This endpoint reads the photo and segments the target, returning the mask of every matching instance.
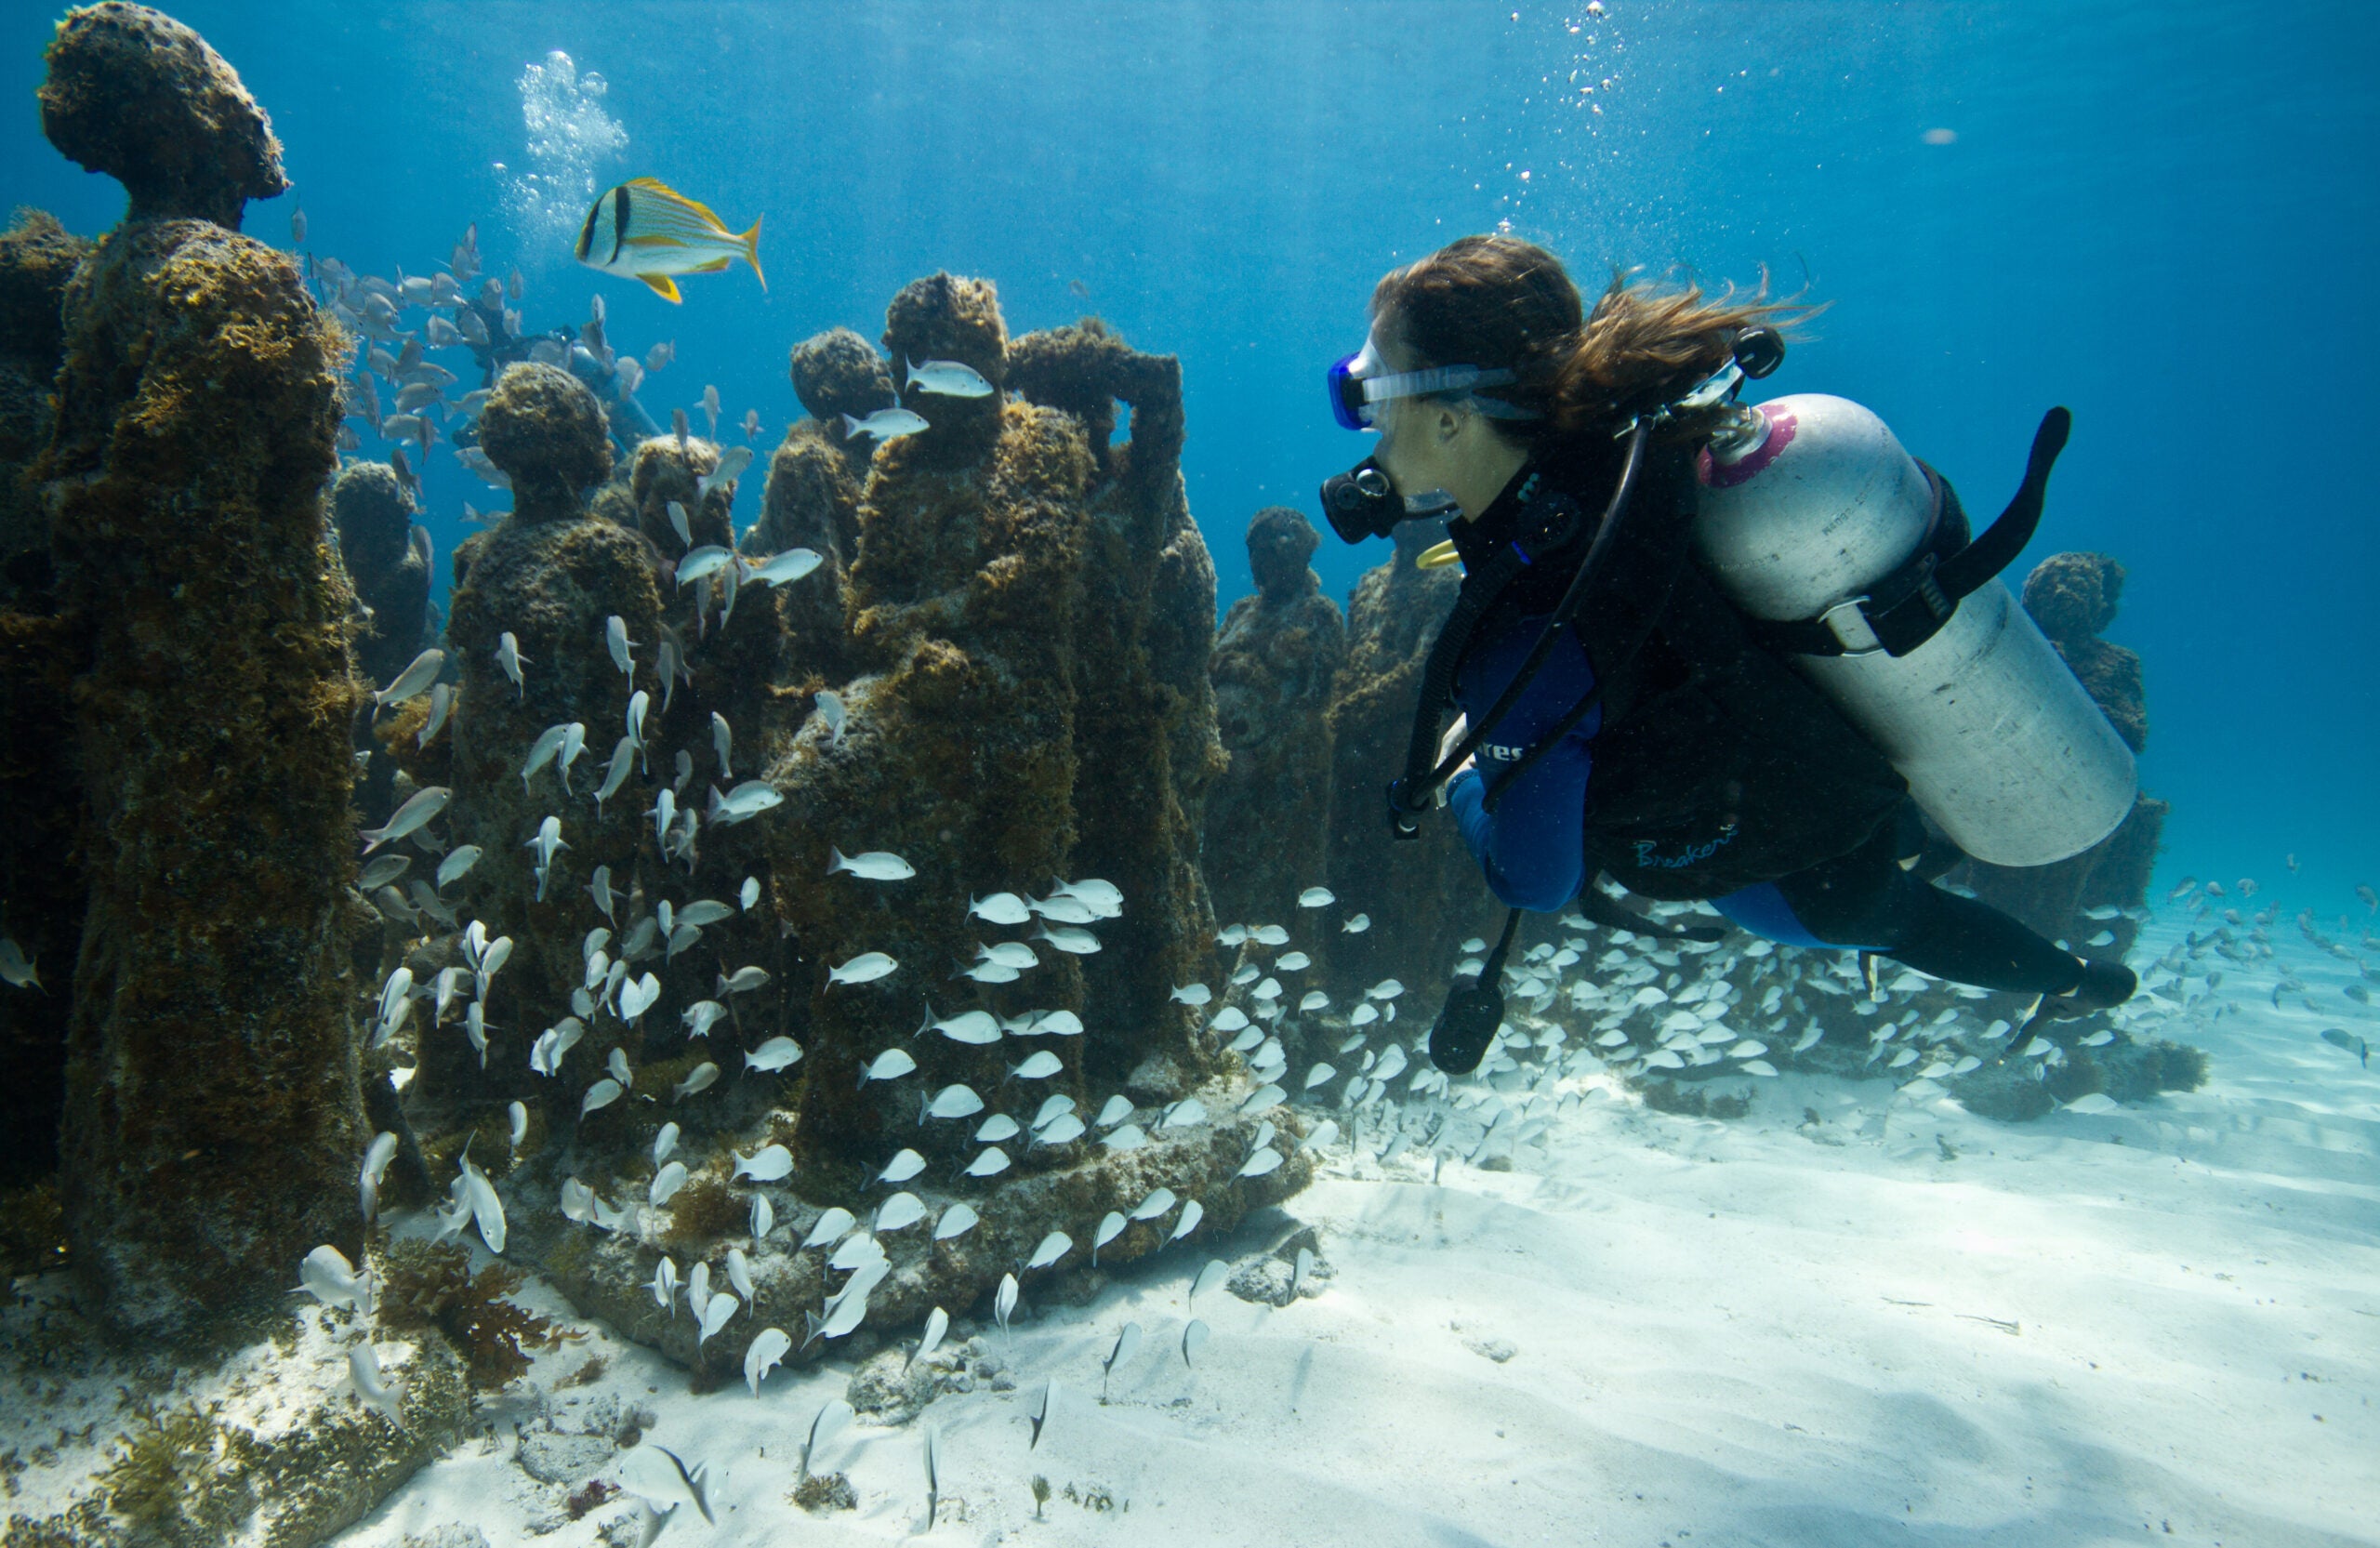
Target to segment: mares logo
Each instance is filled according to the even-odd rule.
[[[1689,844],[1673,855],[1664,855],[1659,853],[1657,840],[1640,840],[1633,842],[1633,863],[1640,868],[1683,869],[1706,859],[1732,841],[1740,830],[1731,822],[1713,839],[1703,842]]]

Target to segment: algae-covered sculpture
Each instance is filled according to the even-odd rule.
[[[281,190],[277,147],[233,71],[188,29],[143,7],[109,4],[69,14],[49,50],[43,122],[61,152],[126,183],[131,212],[67,287],[56,424],[38,468],[51,509],[59,603],[86,663],[75,686],[75,729],[89,814],[89,899],[75,977],[60,1173],[75,1274],[89,1302],[121,1327],[170,1334],[278,1305],[295,1263],[316,1243],[361,1245],[352,1179],[363,1139],[345,960],[353,845],[350,725],[359,697],[344,630],[350,602],[330,544],[319,491],[334,465],[341,348],[286,256],[235,233],[243,200]]]
[[[63,357],[63,300],[68,283],[92,246],[41,212],[25,211],[0,238],[0,933],[14,942],[44,981],[40,990],[0,995],[0,1188],[20,1186],[49,1173],[56,1166],[67,1024],[73,1001],[72,967],[86,907],[83,870],[71,861],[84,820],[71,695],[80,655],[73,628],[57,614],[49,504],[26,474],[51,432],[55,379]]]
[[[53,217],[26,209],[0,237],[0,601],[24,600],[30,609],[48,605],[49,512],[22,475],[47,439],[53,412],[51,394],[63,352],[63,300],[67,284],[92,245],[65,232]]]
[[[1295,509],[1276,506],[1258,512],[1248,526],[1249,559],[1260,590],[1235,602],[1215,642],[1211,668],[1221,735],[1232,761],[1209,796],[1206,831],[1206,877],[1219,920],[1255,924],[1284,920],[1301,893],[1326,877],[1333,753],[1329,700],[1347,648],[1345,629],[1337,605],[1323,594],[1309,562],[1320,540],[1313,526]]]
[[[418,657],[430,640],[430,559],[429,533],[415,523],[415,500],[387,463],[357,460],[343,467],[330,487],[328,502],[340,556],[361,608],[352,644],[363,682],[376,689],[389,686]],[[371,756],[356,800],[366,819],[376,823],[394,810],[395,761],[377,754],[380,746],[368,721],[357,728],[356,748]]]
[[[424,534],[416,534],[415,501],[387,463],[357,460],[343,467],[330,487],[329,502],[340,554],[350,580],[369,615],[355,642],[356,662],[365,680],[376,687],[389,685],[426,647],[430,578]]]
[[[49,73],[39,93],[44,132],[61,153],[91,171],[116,178],[129,194],[128,222],[180,218],[202,219],[237,232],[246,201],[275,197],[288,187],[269,120],[229,65],[193,31],[159,11],[117,0],[70,11],[46,56]]]
[[[780,603],[795,680],[840,681],[849,674],[841,655],[844,628],[844,580],[858,541],[858,510],[874,443],[844,432],[843,417],[863,418],[895,401],[892,375],[873,348],[853,330],[838,328],[806,340],[792,351],[790,373],[797,396],[811,417],[795,425],[772,456],[760,516],[744,542],[746,552],[760,556],[805,547],[822,557],[820,569],[806,584],[787,593]]]
[[[624,892],[634,883],[637,856],[658,852],[645,811],[654,801],[648,767],[668,777],[668,760],[631,748],[624,778],[598,801],[622,739],[658,741],[664,692],[657,675],[668,564],[641,532],[592,515],[579,493],[606,475],[612,461],[603,417],[592,392],[563,370],[529,363],[506,368],[481,417],[483,447],[514,484],[514,514],[458,548],[446,646],[461,673],[451,725],[449,840],[479,847],[483,856],[455,893],[457,904],[514,941],[512,959],[483,1016],[501,1029],[494,1081],[481,1079],[475,1049],[451,1034],[423,1039],[424,1092],[443,1101],[457,1092],[550,1099],[556,1112],[576,1109],[578,1098],[531,1078],[525,1041],[569,1012],[569,991],[582,981],[580,942],[592,923],[586,888],[595,866],[610,861]],[[580,751],[570,760],[552,743],[532,769],[541,737],[575,724]],[[606,638],[615,618],[640,672],[623,675],[609,653]],[[549,816],[562,849],[544,855],[533,844]],[[631,730],[629,706],[642,693],[645,703]]]

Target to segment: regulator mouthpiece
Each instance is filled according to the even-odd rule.
[[[1320,495],[1323,510],[1333,531],[1343,541],[1353,545],[1369,537],[1386,537],[1405,517],[1405,504],[1374,457],[1368,456],[1349,471],[1332,476],[1322,483]]]
[[[1332,476],[1321,484],[1320,500],[1326,518],[1336,535],[1344,542],[1355,545],[1371,537],[1388,537],[1403,521],[1447,516],[1459,508],[1451,496],[1436,489],[1410,498],[1399,495],[1374,457],[1368,456],[1349,471]]]

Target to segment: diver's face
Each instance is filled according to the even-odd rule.
[[[1373,426],[1380,434],[1373,456],[1400,496],[1411,498],[1440,490],[1452,494],[1465,519],[1475,517],[1510,473],[1501,466],[1511,456],[1483,417],[1437,397],[1392,398],[1379,405]],[[1387,373],[1399,374],[1421,369],[1421,364],[1402,339],[1390,316],[1377,321],[1373,337]]]
[[[1373,455],[1401,496],[1410,497],[1448,486],[1451,455],[1463,416],[1442,400],[1416,397],[1392,399],[1377,406],[1373,426],[1380,434]],[[1387,374],[1403,374],[1419,368],[1413,355],[1398,335],[1391,318],[1382,318],[1373,332],[1377,349]]]

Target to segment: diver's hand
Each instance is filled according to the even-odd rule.
[[[1441,740],[1437,751],[1437,761],[1442,763],[1467,734],[1467,718],[1459,714]],[[1472,770],[1474,761],[1467,757],[1434,791],[1434,804],[1442,810],[1448,803],[1448,790],[1454,779]]]

